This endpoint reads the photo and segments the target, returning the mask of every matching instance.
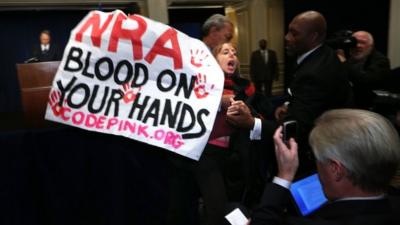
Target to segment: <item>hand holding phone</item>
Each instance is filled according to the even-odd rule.
[[[287,145],[283,141],[283,136],[282,132],[283,130],[283,126],[280,126],[275,132],[273,139],[274,139],[275,149],[275,153],[278,169],[277,177],[288,181],[292,181],[295,175],[299,165],[298,154],[298,147],[296,142],[293,138]]]

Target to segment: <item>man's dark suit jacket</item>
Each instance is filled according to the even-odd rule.
[[[266,185],[261,202],[260,207],[255,210],[251,218],[251,225],[268,225],[272,224],[277,225],[282,224],[291,224],[295,225],[306,224],[335,225],[389,225],[400,224],[400,218],[399,209],[395,207],[396,203],[398,206],[398,199],[390,198],[391,199],[371,200],[350,200],[333,202],[325,205],[307,217],[298,217],[285,215],[284,210],[289,202],[290,194],[289,190],[276,184],[270,183]]]
[[[299,153],[300,167],[298,171],[298,175],[304,174],[313,171],[315,166],[313,161],[308,143],[308,136],[313,126],[315,119],[325,111],[336,108],[348,107],[352,94],[347,72],[342,64],[339,60],[334,50],[327,46],[322,45],[303,60],[297,67],[294,74],[293,79],[289,87],[291,95],[288,99],[290,103],[288,107],[288,113],[284,120],[296,120],[298,123],[298,136],[296,139],[299,145]],[[263,138],[272,138],[274,125],[267,121],[262,124]]]
[[[350,61],[352,60],[346,61],[345,66],[349,71],[350,79],[353,85],[354,93],[354,97],[355,103],[357,108],[368,109],[372,106],[373,100],[376,96],[373,92],[373,90],[381,89],[385,89],[385,82],[389,79],[390,73],[390,63],[388,58],[381,53],[374,49],[363,64],[358,66]]]
[[[34,45],[32,53],[33,57],[37,58],[39,62],[54,61],[56,61],[61,60],[62,54],[60,50],[57,45],[52,43],[52,45],[51,43],[49,49],[47,52],[43,52],[41,49],[41,45],[40,44]]]
[[[263,55],[261,53],[261,49],[254,51],[251,56],[250,67],[250,72],[251,78],[253,82],[258,81],[264,81],[276,79],[278,74],[277,67],[277,57],[275,51],[268,49],[267,48],[268,54],[268,62],[266,65],[265,63]]]

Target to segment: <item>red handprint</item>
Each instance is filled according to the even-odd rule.
[[[195,66],[195,67],[199,67],[203,66],[203,61],[209,56],[208,54],[204,52],[204,50],[199,51],[199,49],[198,49],[194,52],[193,53],[193,49],[190,50],[191,56],[191,61],[190,59],[191,64]]]
[[[124,84],[123,85],[123,92],[124,94],[123,101],[127,104],[135,100],[138,94],[142,88],[143,87],[138,87],[132,88],[130,84],[128,82]]]
[[[204,74],[199,73],[196,78],[194,91],[197,98],[200,99],[207,97],[209,93],[206,89],[206,84],[207,80],[206,79],[206,75]],[[214,87],[214,83],[213,85],[211,85],[210,89],[211,91]]]
[[[65,112],[69,112],[72,110],[69,108],[64,106],[65,102],[66,104],[66,99],[61,106],[59,103],[60,103],[61,93],[59,90],[54,90],[50,93],[49,100],[49,104],[55,116],[58,117],[60,116],[63,120],[68,120],[68,118],[65,114],[67,113]]]

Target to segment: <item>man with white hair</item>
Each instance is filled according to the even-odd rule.
[[[211,16],[204,22],[204,23],[202,27],[202,33],[203,37],[202,39],[203,41],[210,49],[211,50],[218,45],[223,43],[228,42],[233,38],[234,27],[231,21],[229,21],[227,17],[220,14],[215,14]]]
[[[369,32],[363,31],[356,31],[352,36],[356,38],[357,42],[356,46],[350,49],[350,56],[347,60],[345,56],[340,50],[338,54],[339,58],[345,65],[349,71],[350,79],[353,85],[355,107],[363,109],[371,109],[375,95],[372,90],[383,89],[385,80],[387,80],[390,74],[390,64],[388,58],[374,48],[374,41],[373,37]]]
[[[310,134],[309,141],[316,159],[318,174],[325,195],[329,202],[311,214],[306,217],[285,216],[284,212],[289,202],[290,191],[288,190],[299,166],[296,141],[292,138],[287,146],[282,140],[281,127],[274,134],[275,149],[278,166],[278,173],[272,183],[267,184],[259,208],[255,210],[251,219],[251,225],[288,224],[352,224],[375,225],[382,224],[389,225],[400,224],[399,207],[394,206],[399,204],[399,200],[385,193],[400,164],[400,140],[396,131],[390,122],[378,114],[366,110],[346,109],[338,109],[325,112],[322,116],[317,119],[316,124]]]

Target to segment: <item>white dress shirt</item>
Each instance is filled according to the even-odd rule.
[[[250,139],[253,140],[261,140],[261,134],[262,130],[261,121],[259,118],[255,118],[255,121],[253,129],[250,132]],[[297,58],[297,63],[298,65],[309,55],[320,47],[321,47],[321,44],[319,45],[307,52],[301,55]],[[291,93],[291,91],[292,90],[288,89],[288,93]],[[285,103],[288,105],[289,105],[289,103]]]
[[[50,45],[51,44],[45,44],[47,45],[41,44],[41,50],[44,51],[49,51]]]

